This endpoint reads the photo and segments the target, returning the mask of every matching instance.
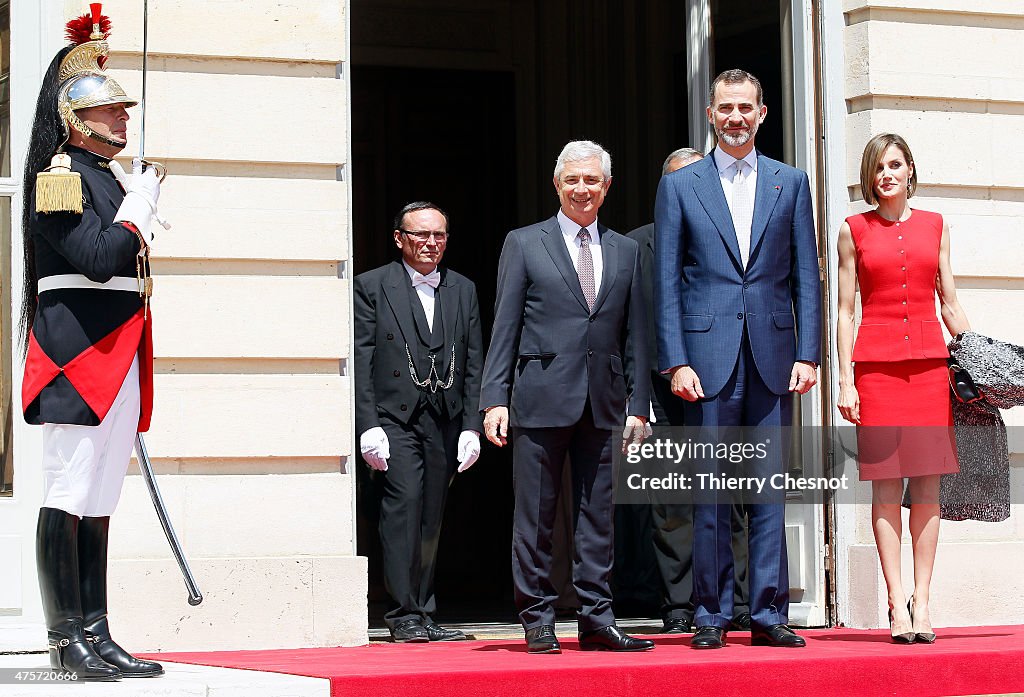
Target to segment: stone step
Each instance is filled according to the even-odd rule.
[[[33,675],[50,673],[47,655],[39,653],[0,655],[0,694],[4,697],[103,697],[330,697],[330,680],[273,673],[172,663],[163,663],[166,673],[161,677],[142,679],[128,679],[118,682],[76,684],[73,688],[55,681],[39,682],[30,679]],[[21,671],[21,679],[16,678]]]

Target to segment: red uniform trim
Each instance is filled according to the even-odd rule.
[[[141,338],[141,342],[138,347],[140,392],[140,419],[137,431],[141,433],[147,432],[150,426],[154,399],[154,382],[153,377],[154,359],[152,333],[152,307],[148,307],[148,316],[144,321],[144,327]]]
[[[24,410],[37,397],[44,387],[50,383],[61,372],[61,368],[55,364],[41,348],[36,339],[34,331],[30,332],[22,389],[22,404]]]
[[[22,393],[23,408],[28,406],[57,375],[63,373],[92,411],[103,421],[111,406],[136,353],[139,357],[141,406],[138,431],[145,432],[149,427],[152,413],[153,393],[153,360],[151,323],[144,316],[144,310],[140,309],[119,327],[95,344],[87,348],[61,368],[57,366],[37,342],[34,333],[30,334]]]

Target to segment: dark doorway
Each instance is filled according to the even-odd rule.
[[[598,141],[612,153],[615,184],[601,215],[602,221],[623,233],[650,221],[662,159],[672,150],[687,144],[685,4],[676,0],[352,0],[352,142],[354,273],[370,269],[396,258],[390,234],[393,211],[412,199],[431,199],[450,213],[452,238],[443,263],[476,281],[486,341],[490,331],[497,261],[506,231],[553,215],[558,207],[550,179],[555,157],[566,141],[583,137]],[[510,572],[512,501],[510,452],[486,446],[479,462],[467,473],[456,477],[450,492],[440,546],[436,586],[440,621],[515,621]],[[365,468],[359,468],[358,551],[370,560],[370,625],[379,627],[387,600],[382,583],[376,525],[378,495]]]
[[[735,68],[743,69],[757,76],[762,85],[765,103],[769,109],[767,118],[758,131],[756,142],[758,150],[768,157],[782,161],[787,159],[783,149],[784,115],[784,98],[782,75],[781,28],[780,2],[766,2],[762,0],[711,0],[712,44],[711,69],[712,77],[722,71]],[[790,0],[780,0],[787,4]]]
[[[491,324],[495,289],[494,274],[501,248],[500,232],[514,227],[516,198],[514,104],[514,86],[511,73],[364,66],[352,72],[354,257],[356,274],[399,257],[392,238],[392,217],[401,206],[413,200],[430,200],[448,213],[451,237],[442,263],[472,279],[477,285],[486,344]],[[437,567],[439,620],[511,620],[511,586],[508,579],[512,508],[509,453],[486,449],[486,455],[468,472],[458,475],[449,493]],[[358,468],[358,554],[369,557],[370,624],[379,624],[386,609],[377,528],[381,484],[364,468]]]

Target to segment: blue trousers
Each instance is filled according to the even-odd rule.
[[[734,427],[747,427],[742,437],[745,442],[773,441],[766,458],[747,460],[740,469],[743,477],[767,477],[783,473],[788,459],[788,429],[792,424],[792,396],[772,394],[760,377],[746,336],[744,336],[734,372],[720,393],[711,398],[686,403],[685,423],[691,427],[706,427],[721,440]],[[788,562],[785,535],[784,491],[767,492],[759,496],[744,496],[742,503],[748,517],[748,562],[749,604],[753,626],[764,627],[788,622],[789,594]],[[693,558],[695,625],[727,628],[734,615],[734,564],[731,540],[733,499],[724,491],[717,502],[704,491],[697,499],[694,509]],[[709,470],[717,470],[713,463],[708,463]]]

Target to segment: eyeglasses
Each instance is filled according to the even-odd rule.
[[[427,241],[432,236],[439,242],[445,242],[448,237],[448,232],[444,231],[412,230],[398,229],[401,233],[411,237],[419,241]]]

